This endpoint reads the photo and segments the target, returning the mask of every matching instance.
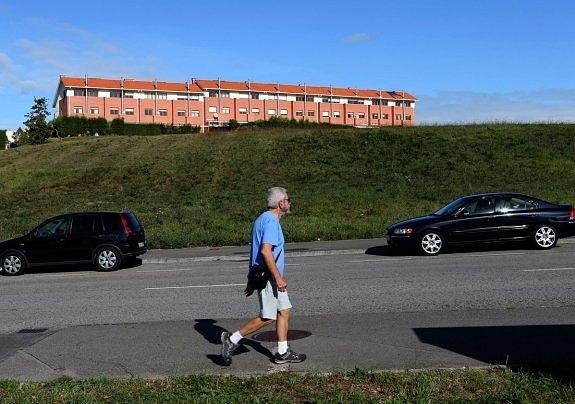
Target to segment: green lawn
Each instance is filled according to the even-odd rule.
[[[500,190],[520,191],[554,201],[575,202],[575,125],[557,124],[494,124],[461,126],[422,126],[410,128],[364,129],[342,128],[292,129],[268,129],[246,128],[230,133],[133,137],[83,137],[0,151],[0,204],[6,213],[0,217],[0,238],[4,239],[26,231],[48,216],[64,212],[84,210],[131,210],[137,213],[145,226],[152,249],[206,245],[238,245],[247,243],[251,221],[264,207],[266,189],[275,185],[287,186],[293,198],[293,214],[283,220],[287,241],[297,241],[381,237],[387,225],[399,219],[428,212],[459,195],[474,192]]]
[[[95,379],[83,380],[61,379],[45,383],[21,383],[14,381],[0,381],[0,402],[5,403],[214,403],[433,403],[441,402],[518,403],[575,403],[575,390],[571,383],[546,376],[497,369],[487,370],[442,370],[411,372],[370,372],[359,370],[346,373],[316,374],[303,374],[284,372],[270,375],[245,377],[198,375],[171,377],[163,379]]]

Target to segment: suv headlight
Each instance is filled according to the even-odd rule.
[[[413,229],[411,228],[397,228],[394,230],[394,234],[401,235],[409,235],[413,233]]]

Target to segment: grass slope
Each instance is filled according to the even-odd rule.
[[[38,146],[26,146],[0,152],[0,201],[4,214],[0,218],[0,240],[25,232],[47,217],[58,213],[86,210],[133,210],[142,219],[153,249],[205,245],[237,245],[247,243],[251,221],[265,206],[265,192],[272,185],[286,186],[292,195],[293,213],[283,221],[287,240],[294,241],[381,237],[387,225],[398,219],[432,211],[452,198],[467,193],[497,190],[520,191],[554,201],[575,202],[575,124],[495,124],[459,126],[423,126],[411,128],[361,129],[247,129],[229,133],[172,136],[73,138]]]

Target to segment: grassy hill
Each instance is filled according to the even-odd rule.
[[[0,240],[23,233],[51,215],[80,210],[131,210],[137,213],[144,225],[153,248],[165,248],[204,245],[235,245],[247,243],[251,222],[265,207],[265,192],[272,185],[286,186],[292,195],[293,213],[283,220],[287,241],[381,237],[388,224],[398,219],[431,211],[453,198],[466,193],[499,190],[520,191],[554,201],[575,202],[575,125],[557,124],[494,124],[459,126],[425,126],[410,128],[362,129],[245,129],[230,133],[137,137],[71,138],[39,146],[26,146],[0,152],[0,203],[3,213],[0,217]]]

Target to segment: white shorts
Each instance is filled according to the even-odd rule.
[[[275,320],[277,317],[277,312],[282,310],[291,309],[292,307],[287,291],[282,292],[278,292],[275,282],[268,281],[265,288],[258,292],[258,297],[260,305],[260,317],[264,319],[270,319]]]

